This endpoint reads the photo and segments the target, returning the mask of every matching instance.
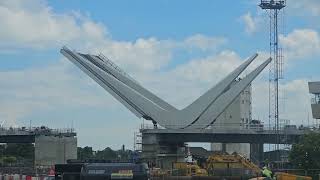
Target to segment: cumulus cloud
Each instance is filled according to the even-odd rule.
[[[167,65],[171,59],[172,55],[175,50],[180,49],[190,51],[200,50],[201,51],[213,51],[222,45],[227,41],[226,38],[218,37],[211,37],[200,34],[195,34],[184,39],[180,41],[167,39],[165,40],[160,40],[154,37],[149,38],[145,39],[140,38],[133,42],[123,41],[109,40],[99,46],[94,46],[92,52],[101,52],[109,57],[118,63],[122,66],[127,68],[133,71],[139,71],[142,69],[145,71],[153,71],[158,70]]]
[[[290,14],[295,15],[304,15],[319,16],[320,14],[320,1],[316,0],[301,0],[297,1],[288,1],[288,7]]]
[[[227,42],[226,38],[218,37],[210,37],[200,34],[196,34],[194,35],[189,37],[184,40],[183,44],[185,45],[182,45],[190,48],[190,49],[194,48],[198,48],[204,51],[210,50],[214,50],[215,49],[219,46]]]
[[[216,37],[210,37],[199,34],[194,35],[180,41],[170,40],[159,40],[155,37],[145,38],[140,38],[133,42],[125,41],[119,41],[112,39],[106,27],[99,22],[95,22],[88,17],[79,12],[63,13],[63,14],[54,12],[47,4],[46,1],[36,0],[32,0],[27,2],[19,0],[5,0],[0,3],[0,20],[2,23],[0,30],[0,53],[13,53],[22,48],[37,50],[41,50],[51,48],[59,48],[66,44],[74,49],[95,53],[103,53],[121,65],[133,71],[148,70],[152,71],[157,70],[166,65],[167,65],[172,55],[172,49],[186,49],[190,50],[198,49],[204,51],[213,50],[222,44],[226,42],[226,38]]]
[[[181,65],[175,69],[175,72],[177,76],[183,77],[189,80],[196,81],[205,81],[209,82],[214,80],[218,80],[223,78],[228,72],[230,72],[240,64],[241,60],[239,56],[233,51],[225,50],[227,51],[223,51],[216,55],[212,55],[202,59],[195,59],[190,61],[186,64]]]
[[[39,49],[50,48],[64,45],[65,44],[81,44],[94,41],[96,43],[107,37],[107,31],[102,24],[93,22],[87,17],[83,16],[79,16],[79,13],[61,14],[57,14],[49,7],[47,5],[45,1],[35,0],[28,1],[12,0],[5,0],[0,2],[0,19],[1,23],[0,34],[0,49],[21,48],[32,48]]]
[[[298,125],[307,123],[308,115],[311,117],[310,106],[310,96],[308,90],[308,83],[309,79],[297,79],[289,81],[283,82],[280,84],[279,99],[279,118],[282,120],[289,120],[291,124],[295,124]],[[253,118],[258,119],[262,119],[268,125],[268,108],[269,110],[268,101],[268,92],[269,86],[268,82],[258,81],[253,85]]]
[[[250,12],[248,12],[242,16],[241,16],[240,20],[241,19],[245,26],[245,32],[249,34],[252,34],[256,32],[257,31],[257,27],[258,19],[252,16]]]
[[[290,59],[299,59],[303,58],[303,59],[317,55],[319,55],[320,43],[320,38],[318,32],[312,29],[295,29],[290,33],[286,36],[282,35],[279,36],[280,42],[283,46],[286,52],[286,56]]]
[[[93,47],[93,50],[90,51],[96,53],[100,52],[106,55],[114,61],[120,65],[125,68],[130,69],[130,71],[138,71],[142,70],[147,71],[147,70],[152,71],[158,70],[164,66],[168,64],[172,56],[172,49],[176,48],[175,42],[166,40],[159,40],[155,38],[151,38],[145,39],[139,38],[135,42],[123,41],[110,40],[106,43],[100,46]]]
[[[80,74],[76,76],[74,74],[79,72],[72,72],[71,63],[65,63],[68,61],[64,59],[55,64],[51,64],[47,66],[39,68],[33,67],[21,70],[11,71],[4,71],[0,72],[0,80],[1,84],[0,97],[1,101],[0,106],[1,110],[0,115],[3,119],[7,120],[7,125],[16,125],[16,120],[27,116],[34,113],[51,110],[53,108],[58,108],[80,106],[87,107],[108,106],[108,96],[102,96],[103,92],[84,75]]]

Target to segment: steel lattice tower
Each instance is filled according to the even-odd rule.
[[[262,9],[267,11],[269,16],[270,24],[269,34],[270,42],[270,57],[274,58],[270,65],[269,74],[269,124],[274,122],[275,130],[276,135],[277,133],[276,146],[276,150],[279,150],[280,137],[279,132],[280,129],[279,124],[279,79],[283,79],[283,57],[282,50],[279,45],[278,28],[278,23],[279,15],[282,9],[286,6],[286,2],[283,0],[261,0],[261,3],[259,5]]]

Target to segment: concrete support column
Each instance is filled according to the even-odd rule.
[[[75,137],[53,136],[36,136],[35,139],[35,166],[45,166],[50,167],[56,164],[60,164],[65,163],[69,159],[77,159],[77,138]]]
[[[185,157],[185,150],[184,143],[169,143],[161,142],[157,136],[156,134],[152,134],[144,133],[142,131],[142,160],[152,166],[158,167],[164,169],[171,169],[174,162],[183,162]]]
[[[262,163],[264,159],[263,154],[264,151],[263,146],[264,148],[263,143],[258,143],[260,144],[250,144],[250,157],[251,161],[255,162],[257,164],[261,163],[261,161]]]
[[[156,166],[156,164],[157,158],[156,160],[157,155],[157,151],[159,148],[157,137],[155,134],[142,133],[142,157],[141,157],[143,161],[149,164],[149,166]]]

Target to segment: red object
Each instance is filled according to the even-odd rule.
[[[26,180],[32,180],[32,176],[26,176]]]
[[[55,173],[54,167],[51,167],[48,175],[53,175],[54,177]]]

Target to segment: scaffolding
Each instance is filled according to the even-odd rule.
[[[134,132],[134,151],[142,152],[142,133],[138,132]]]

